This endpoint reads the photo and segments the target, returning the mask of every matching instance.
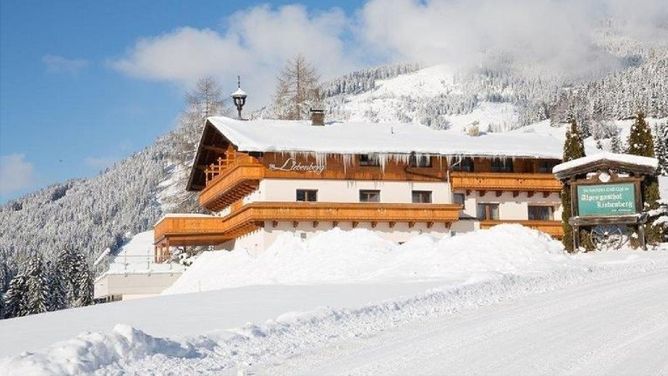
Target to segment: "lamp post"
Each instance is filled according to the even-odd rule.
[[[234,103],[238,112],[238,119],[242,120],[241,112],[244,105],[246,101],[247,94],[240,88],[240,76],[238,76],[238,87],[236,91],[231,95]]]

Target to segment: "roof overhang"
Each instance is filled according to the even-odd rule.
[[[609,169],[626,172],[636,175],[655,175],[658,167],[658,161],[654,158],[623,154],[603,153],[599,154],[580,158],[560,164],[554,167],[553,172],[558,180],[566,180],[579,175],[583,175],[592,172]]]
[[[220,153],[215,151],[220,149],[224,145],[229,145],[230,141],[215,127],[207,120],[204,127],[197,149],[195,156],[191,164],[191,169],[190,174],[186,188],[187,191],[200,191],[205,188],[206,180],[205,171],[206,167],[215,162]]]

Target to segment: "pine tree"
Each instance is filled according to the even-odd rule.
[[[47,278],[47,284],[49,288],[49,297],[47,307],[48,312],[67,308],[67,299],[65,287],[63,283],[62,276],[58,268],[56,263],[46,262]]]
[[[27,293],[26,276],[22,273],[18,273],[10,282],[9,287],[3,297],[4,305],[4,318],[20,317],[25,310]]]
[[[569,131],[567,129],[563,152],[563,162],[567,162],[585,156],[584,146],[576,121],[572,119]],[[572,215],[571,206],[571,202],[572,198],[569,184],[564,183],[561,192],[562,216],[562,225],[564,233],[563,242],[566,249],[570,252],[574,252],[573,245],[572,228],[568,221]]]
[[[71,306],[76,307],[80,307],[93,304],[93,282],[92,273],[84,256],[84,255],[79,252],[73,251],[73,265],[70,277],[71,286],[74,290],[72,296]]]
[[[63,295],[64,305],[66,307],[71,307],[77,298],[76,295],[77,288],[74,282],[77,268],[74,252],[67,248],[60,251],[57,257],[55,265],[55,269],[59,271],[60,275],[60,283],[64,291]]]
[[[623,149],[621,139],[618,133],[616,133],[611,139],[611,151],[614,153],[621,153]]]
[[[64,249],[58,256],[56,267],[60,272],[60,280],[63,287],[66,304],[69,307],[79,307],[93,304],[93,274],[83,254],[71,249]]]
[[[87,262],[83,254],[76,252],[76,273],[73,280],[75,288],[77,289],[77,298],[74,305],[78,307],[87,306],[93,304],[93,282],[92,273]]]
[[[288,61],[277,79],[278,80],[274,97],[274,112],[277,118],[289,120],[298,120],[308,118],[310,108],[314,107],[319,105],[321,100],[320,91],[319,77],[315,70],[306,60],[302,55],[299,55]]]
[[[21,310],[22,316],[25,315],[41,313],[47,311],[49,296],[49,287],[46,278],[46,272],[41,255],[37,254],[30,258],[27,271],[26,272],[26,298],[25,307]]]
[[[643,113],[639,112],[631,129],[628,142],[628,153],[630,154],[648,157],[655,157],[653,137],[650,128],[646,122]],[[660,193],[659,192],[658,180],[656,176],[647,176],[642,183],[642,196],[644,204],[643,210],[648,212],[659,208]],[[655,244],[663,239],[663,227],[653,224],[654,218],[650,218],[645,226],[645,231],[647,242],[651,244]]]
[[[654,139],[655,155],[659,162],[658,174],[668,176],[668,123],[664,123],[662,124],[656,124],[654,131]]]

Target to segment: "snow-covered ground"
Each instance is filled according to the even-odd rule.
[[[665,292],[668,287],[668,246],[647,252],[629,250],[575,255],[563,254],[559,243],[532,230],[513,225],[503,226],[438,241],[421,236],[401,247],[385,243],[363,232],[334,233],[300,243],[288,239],[264,256],[209,254],[196,262],[173,292],[192,291],[200,279],[202,288],[226,288],[202,293],[184,293],[134,301],[115,303],[0,321],[0,354],[8,356],[0,361],[0,374],[215,374],[366,374],[446,373],[457,374],[652,373],[668,373],[668,303]],[[212,263],[220,268],[218,281],[201,278]],[[342,244],[331,245],[338,238]]]

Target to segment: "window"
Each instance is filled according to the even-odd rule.
[[[528,206],[528,220],[553,220],[553,206]]]
[[[432,192],[430,191],[412,191],[412,202],[415,203],[431,203],[432,201]]]
[[[482,220],[499,220],[499,204],[481,203],[477,205],[477,219]]]
[[[378,190],[360,190],[359,192],[359,196],[360,202],[380,202],[380,191]]]
[[[462,159],[458,161],[453,161],[452,165],[451,167],[453,171],[472,172],[474,171],[474,164],[473,159],[467,157]]]
[[[296,201],[309,202],[313,202],[317,201],[317,190],[298,189],[296,192]]]
[[[411,153],[410,157],[409,158],[409,166],[412,167],[431,167],[431,158],[430,156],[426,156],[424,155],[418,156],[414,153]]]
[[[460,205],[463,207],[465,206],[465,195],[462,193],[454,193],[453,196],[453,203]]]
[[[359,165],[362,166],[380,166],[380,160],[378,156],[374,154],[363,154],[359,156]]]
[[[552,173],[552,171],[553,167],[557,165],[559,163],[555,161],[544,160],[540,160],[538,164],[538,172],[543,173]]]
[[[491,164],[491,168],[493,172],[513,172],[513,164],[512,160],[496,158],[492,160]]]

